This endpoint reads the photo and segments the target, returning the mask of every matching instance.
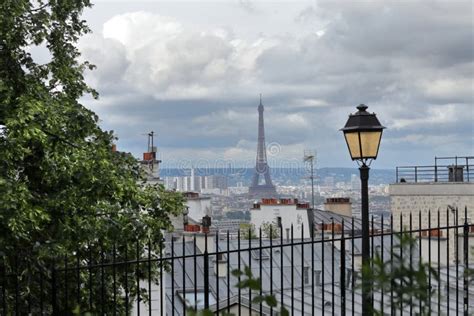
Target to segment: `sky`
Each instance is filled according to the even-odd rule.
[[[103,128],[114,131],[118,137],[118,148],[138,156],[146,150],[148,131],[156,132],[155,143],[164,166],[174,167],[240,165],[251,167],[255,162],[257,142],[257,107],[261,93],[264,106],[266,140],[270,165],[287,166],[301,163],[305,149],[317,153],[317,167],[354,167],[340,129],[358,104],[365,103],[385,127],[378,159],[371,166],[375,168],[391,168],[402,165],[432,165],[436,156],[474,155],[474,52],[473,3],[469,1],[256,1],[249,0],[203,1],[116,1],[96,0],[93,8],[83,13],[93,32],[78,43],[84,59],[96,64],[97,69],[86,74],[86,81],[100,92],[100,99],[83,98],[83,104],[98,114]]]

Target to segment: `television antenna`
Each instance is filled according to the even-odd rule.
[[[145,134],[141,134],[147,136],[147,151],[144,155],[144,162],[148,165],[149,169],[153,172],[154,168],[154,165],[156,161],[156,148],[154,145],[154,139],[155,133],[156,132],[152,131],[150,132]]]
[[[316,152],[311,150],[304,150],[304,155],[303,160],[304,162],[309,164],[310,168],[311,189],[311,205],[313,211],[314,209],[314,165],[316,157]]]

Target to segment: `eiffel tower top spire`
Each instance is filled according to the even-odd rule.
[[[260,95],[260,103],[258,107],[258,136],[257,157],[257,162],[264,163],[266,164],[267,162],[266,148],[265,139],[264,122],[264,118],[263,114],[264,108],[262,103],[261,94]]]

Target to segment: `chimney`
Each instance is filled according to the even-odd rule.
[[[217,261],[215,257],[216,256],[213,256],[215,261],[214,264],[214,272],[216,276],[220,278],[228,276],[227,275],[227,258],[225,257],[223,253],[218,253],[217,256]]]
[[[356,271],[361,271],[362,267],[362,255],[360,253],[356,253],[355,255],[354,253],[352,260],[354,260],[354,267]],[[356,275],[353,276],[356,277]]]
[[[189,224],[185,227],[185,231],[187,237],[186,240],[191,241],[196,240],[196,246],[202,254],[206,249],[209,254],[213,253],[215,248],[215,238],[217,238],[214,233],[210,233],[211,218],[207,215],[202,218],[202,226]]]
[[[201,253],[203,253],[207,250],[210,256],[210,260],[211,259],[215,257],[214,249],[215,251],[215,238],[219,237],[212,233],[204,233],[200,232],[202,233],[194,233],[190,239],[191,240],[196,239],[196,244],[197,250],[198,248]]]
[[[209,233],[210,228],[211,224],[211,217],[210,217],[207,215],[202,218],[202,232],[206,234]]]
[[[324,204],[324,210],[333,212],[339,215],[347,216],[351,217],[352,215],[352,203],[349,198],[345,197],[334,197],[332,198],[327,198],[325,203]]]
[[[187,205],[183,211],[183,226],[185,231],[187,231],[188,226],[189,222],[188,217],[189,212],[189,208]]]
[[[456,165],[451,165],[447,167],[449,171],[449,176],[448,178],[449,182],[463,182],[463,172],[464,166]]]

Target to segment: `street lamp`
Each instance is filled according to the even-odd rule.
[[[385,127],[381,125],[375,114],[366,111],[368,107],[361,103],[357,108],[359,110],[354,114],[350,114],[345,126],[340,130],[343,132],[352,160],[356,160],[360,166],[361,192],[362,235],[362,263],[363,267],[362,282],[362,297],[363,301],[362,308],[363,315],[371,315],[373,305],[369,279],[366,273],[370,273],[370,270],[366,268],[369,262],[370,253],[369,252],[370,247],[369,232],[369,217],[368,192],[369,166],[371,161],[376,159],[378,154],[382,133]]]

